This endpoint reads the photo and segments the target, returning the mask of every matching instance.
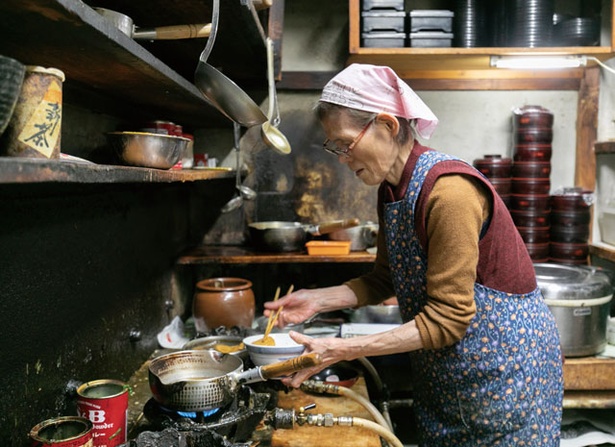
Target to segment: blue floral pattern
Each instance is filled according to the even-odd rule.
[[[553,316],[546,305],[539,289],[524,295],[516,295],[491,289],[478,283],[474,285],[476,313],[463,339],[449,347],[437,350],[422,350],[411,353],[416,412],[421,434],[421,447],[530,446],[559,447],[559,440],[563,393],[562,360],[558,333]],[[414,229],[414,212],[417,199],[427,173],[435,164],[445,160],[458,160],[450,155],[429,151],[421,155],[415,167],[405,200],[385,204],[386,236],[392,277],[404,322],[412,320],[427,303],[426,282],[427,259]]]

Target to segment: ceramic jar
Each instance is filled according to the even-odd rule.
[[[228,328],[235,327],[251,328],[255,313],[255,300],[251,282],[245,279],[228,277],[220,277],[201,280],[196,285],[196,289],[193,299],[193,315],[197,332],[206,333],[221,326]]]

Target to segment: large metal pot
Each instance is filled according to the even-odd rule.
[[[606,346],[606,333],[611,301],[613,293],[613,288],[607,275],[596,268],[588,267],[579,267],[555,264],[538,264],[534,265],[536,272],[538,284],[557,323],[563,354],[568,357],[578,357],[594,355],[604,350]]]
[[[181,411],[200,411],[223,407],[232,401],[240,385],[262,381],[294,372],[320,363],[320,357],[315,353],[303,355],[285,361],[270,364],[243,371],[243,362],[237,357],[230,355],[223,355],[213,350],[184,350],[160,356],[151,361],[148,370],[148,378],[151,391],[155,400],[164,407]]]
[[[295,222],[274,221],[260,222],[252,223],[248,225],[252,243],[259,250],[275,252],[282,252],[303,251],[309,236],[317,236],[327,234],[342,229],[350,228],[360,224],[359,219],[348,219],[312,225]]]
[[[351,251],[362,251],[376,244],[377,237],[379,228],[378,224],[369,221],[357,226],[332,232],[328,235],[328,239],[336,241],[351,241]]]

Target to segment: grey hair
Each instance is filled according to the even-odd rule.
[[[368,122],[374,119],[379,114],[371,112],[368,112],[323,101],[319,101],[315,107],[318,118],[322,121],[327,117],[332,115],[344,113],[348,116],[353,124],[358,128],[366,126]],[[415,120],[411,120],[404,118],[396,117],[399,123],[399,131],[396,137],[398,144],[405,145],[410,139],[414,140],[416,137],[415,124]]]

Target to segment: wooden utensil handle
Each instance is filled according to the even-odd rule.
[[[133,39],[144,39],[165,40],[186,39],[208,37],[211,31],[211,24],[190,24],[186,25],[181,25],[157,27],[152,29],[142,30],[137,29],[133,34]]]
[[[307,368],[319,365],[321,361],[320,355],[316,353],[311,353],[309,354],[303,355],[284,361],[262,366],[260,370],[261,376],[265,379],[282,376]]]
[[[360,225],[360,220],[356,218],[352,219],[348,219],[324,224],[318,226],[318,233],[322,235],[323,234],[327,234],[335,231],[354,227]]]

